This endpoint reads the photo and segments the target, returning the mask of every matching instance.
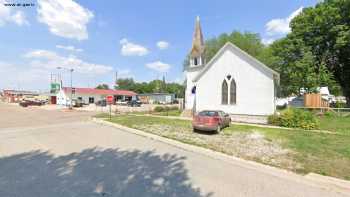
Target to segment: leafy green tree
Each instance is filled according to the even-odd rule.
[[[185,89],[183,85],[176,83],[167,83],[165,92],[170,93],[172,93],[176,95],[176,97],[180,98],[184,98]]]
[[[230,34],[224,33],[217,37],[212,38],[206,41],[205,42],[205,58],[208,62],[227,42],[230,42],[234,44],[249,54],[258,59],[264,61],[264,60],[263,56],[261,56],[263,52],[266,47],[265,46],[261,41],[259,34],[248,32],[246,32],[242,33],[238,31],[234,31]],[[183,63],[183,68],[185,69],[189,64],[189,55],[187,55]],[[262,57],[261,59],[259,58]]]
[[[108,84],[100,84],[94,89],[104,89],[108,90],[109,88]]]
[[[131,78],[126,78],[122,79],[123,78],[117,80],[117,86],[116,84],[115,89],[130,90],[132,91],[135,90],[135,83],[133,79]]]
[[[118,79],[116,89],[130,90],[140,94],[145,93],[162,93],[160,92],[167,93],[172,93],[179,97],[183,98],[184,96],[184,86],[180,84],[176,83],[167,83],[166,84],[165,79],[161,80],[153,80],[149,82],[136,82],[131,78],[128,78],[124,79]]]
[[[344,94],[347,99],[349,107],[350,105],[350,29],[350,1],[346,0],[325,0],[322,2],[317,4],[315,7],[305,8],[301,14],[292,20],[291,25],[292,30],[291,34],[302,41],[307,47],[309,47],[312,53],[315,57],[315,62],[320,68],[322,64],[333,74],[334,78],[340,85]]]
[[[327,86],[332,87],[336,85],[332,75],[325,66],[324,64],[316,64],[316,57],[311,51],[309,47],[305,46],[302,40],[297,38],[291,34],[287,36],[287,37],[274,42],[267,50],[270,54],[266,60],[273,69],[280,73],[280,91],[281,89],[280,96],[288,96],[292,94],[300,95],[300,89],[302,88],[308,92],[316,92],[318,87],[323,86]]]

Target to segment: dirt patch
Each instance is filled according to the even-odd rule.
[[[295,171],[301,167],[292,158],[295,153],[288,149],[283,148],[279,142],[268,140],[263,134],[258,131],[250,132],[236,132],[231,135],[226,135],[223,133],[216,134],[204,133],[196,133],[192,131],[192,128],[182,127],[177,127],[169,125],[153,124],[149,125],[134,125],[134,128],[142,130],[162,136],[167,137],[205,147],[234,156],[257,161],[274,166],[282,167],[289,170]]]

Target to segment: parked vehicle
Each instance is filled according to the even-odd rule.
[[[98,106],[103,106],[101,107],[107,106],[107,103],[105,99],[101,100],[100,100],[95,103],[97,107]]]
[[[219,132],[224,128],[230,126],[231,119],[230,116],[222,111],[216,110],[204,110],[206,111],[202,111],[195,115],[193,119],[192,124],[194,131],[196,130],[213,131]]]
[[[19,105],[23,107],[34,106],[40,106],[45,104],[45,103],[44,101],[30,100],[24,100],[20,102]]]
[[[141,105],[141,101],[137,100],[132,100],[127,102],[127,106],[134,107],[140,107]]]
[[[120,100],[115,103],[118,105],[127,105],[128,103],[128,101],[120,101]]]
[[[73,103],[72,101],[73,107],[82,107],[83,106],[83,102],[79,99],[73,99]]]

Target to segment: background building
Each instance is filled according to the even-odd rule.
[[[85,88],[73,88],[73,90],[72,99],[75,100],[79,101],[85,104],[92,104],[97,102],[98,101],[103,100],[107,97],[106,96],[110,95],[114,96],[114,103],[118,101],[124,101],[135,100],[136,98],[136,93],[132,91],[124,90],[107,90],[103,89]],[[64,87],[57,93],[56,97],[57,101],[56,103],[59,105],[70,105],[70,100],[71,88],[65,87]]]
[[[147,104],[170,104],[174,102],[175,100],[175,94],[165,93],[148,93],[144,94],[139,94],[138,97],[141,102]]]
[[[3,98],[2,96],[3,101],[12,103],[13,102],[19,102],[24,99],[38,99],[39,93],[34,92],[30,91],[16,90],[3,90]]]

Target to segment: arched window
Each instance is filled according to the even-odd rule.
[[[194,65],[197,66],[198,64],[198,58],[194,58]]]
[[[230,89],[230,104],[232,105],[236,104],[236,84],[234,79],[231,80]]]
[[[225,79],[222,84],[222,104],[228,104],[228,85]]]
[[[191,90],[192,95],[193,94],[196,94],[196,86],[193,86]]]

